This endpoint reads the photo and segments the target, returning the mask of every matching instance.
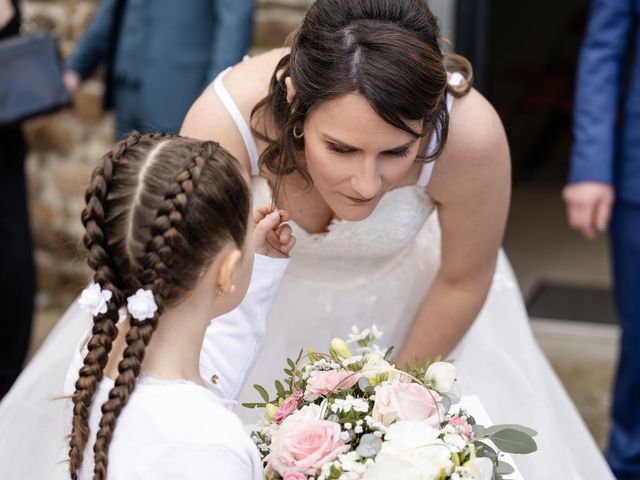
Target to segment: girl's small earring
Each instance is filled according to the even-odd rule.
[[[304,136],[304,132],[300,126],[301,125],[296,125],[293,130],[293,134],[294,138],[299,140],[303,138]]]
[[[217,285],[216,290],[217,295],[220,296],[224,296],[225,294],[224,290],[222,286],[223,285]],[[236,290],[236,286],[235,285],[231,285],[229,289],[229,294],[233,294]]]

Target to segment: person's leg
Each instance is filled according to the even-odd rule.
[[[35,280],[30,229],[27,205],[27,195],[24,168],[24,162],[26,155],[26,146],[20,128],[0,129],[0,304],[2,311],[0,315],[2,332],[0,336],[0,396],[7,392],[20,372],[27,352],[30,337],[35,288]]]
[[[612,431],[607,459],[618,480],[640,480],[640,205],[632,205],[618,202],[614,209],[611,231],[611,243],[616,299],[622,332],[620,347],[620,355],[614,393],[612,412]]]

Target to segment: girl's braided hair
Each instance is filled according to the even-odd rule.
[[[106,479],[109,445],[119,416],[136,384],[145,351],[165,307],[180,300],[195,284],[199,275],[226,243],[233,242],[239,247],[244,246],[250,209],[250,193],[247,180],[236,160],[217,143],[199,141],[166,134],[141,134],[134,133],[103,156],[93,173],[85,196],[86,206],[82,213],[82,222],[85,227],[84,244],[88,251],[88,264],[94,272],[93,281],[113,293],[105,314],[95,315],[92,333],[73,397],[73,416],[70,440],[70,477],[75,479],[82,464],[89,435],[88,418],[91,405],[118,330],[116,325],[127,298],[140,288],[152,290],[158,309],[154,317],[144,323],[131,318],[131,327],[126,334],[126,347],[118,368],[119,375],[104,404],[94,447],[95,461],[94,479]]]

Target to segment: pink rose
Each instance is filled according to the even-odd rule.
[[[280,425],[287,417],[296,411],[302,402],[303,392],[301,391],[297,391],[290,396],[282,405],[275,415],[275,420],[276,424]]]
[[[332,371],[318,371],[312,372],[307,382],[307,386],[305,396],[305,400],[312,401],[322,395],[326,395],[332,392],[337,392],[342,390],[346,390],[354,386],[358,381],[362,374],[346,370]]]
[[[324,463],[335,460],[339,455],[348,451],[349,446],[345,444],[341,437],[341,430],[338,423],[325,420],[313,420],[284,426],[273,436],[268,463],[277,473],[283,476],[291,472],[298,472],[310,475],[315,475]]]
[[[307,480],[307,476],[299,472],[288,472],[288,473],[284,475],[283,480]]]
[[[434,427],[438,426],[444,413],[444,408],[436,401],[440,398],[435,392],[431,392],[419,384],[394,381],[389,384],[383,384],[377,387],[375,391],[376,398],[372,413],[374,419],[388,425],[398,420],[427,421],[428,425]]]

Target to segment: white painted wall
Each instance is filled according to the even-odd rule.
[[[440,19],[442,27],[442,33],[443,37],[450,41],[453,46],[455,38],[455,17],[457,0],[428,0],[428,4],[433,13]]]

